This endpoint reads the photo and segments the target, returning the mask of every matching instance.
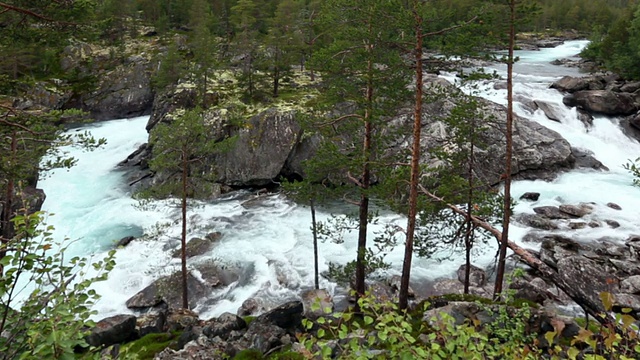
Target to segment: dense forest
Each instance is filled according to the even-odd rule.
[[[329,36],[319,24],[321,1],[270,0],[216,1],[204,1],[199,11],[194,10],[195,0],[164,0],[160,1],[128,0],[43,2],[25,0],[6,3],[0,16],[1,31],[0,48],[4,55],[0,63],[1,89],[6,95],[18,91],[16,80],[55,77],[79,81],[74,71],[61,71],[59,52],[72,40],[93,41],[121,44],[125,37],[136,34],[134,26],[152,25],[159,35],[171,31],[183,31],[195,36],[195,26],[201,23],[224,49],[228,49],[231,42],[244,41],[275,42],[277,37],[287,38],[287,46],[279,50],[285,56],[292,52],[307,53],[314,47],[328,41]],[[631,49],[618,49],[635,35],[632,24],[636,7],[634,1],[620,0],[573,0],[563,1],[540,0],[528,2],[534,7],[527,7],[527,21],[519,26],[519,31],[577,30],[586,34],[594,32],[600,36],[608,33],[610,27],[614,37],[601,55],[611,57],[614,53],[626,51],[633,54]],[[480,21],[488,23],[495,20],[486,10],[488,6],[498,1],[470,0],[437,0],[429,2],[434,15],[429,26],[436,28],[464,21],[476,14],[483,14]],[[299,57],[295,60],[278,59],[280,63],[299,61]],[[613,60],[604,58],[609,64]],[[12,11],[13,7],[22,11]]]
[[[182,309],[189,309],[186,254],[188,198],[212,193],[210,185],[218,180],[216,165],[238,138],[239,129],[263,131],[259,115],[269,106],[298,115],[300,139],[317,141],[316,155],[299,170],[277,178],[290,198],[309,206],[314,215],[313,233],[328,238],[346,228],[358,230],[358,249],[353,263],[332,267],[326,276],[354,287],[354,309],[336,320],[322,318],[303,324],[309,332],[298,339],[306,348],[288,356],[298,359],[325,355],[327,329],[349,359],[375,348],[374,358],[391,354],[400,358],[464,358],[485,350],[485,358],[576,358],[585,347],[610,355],[638,355],[637,335],[628,317],[607,315],[612,306],[606,297],[598,305],[561,283],[557,285],[601,323],[600,332],[580,332],[581,349],[555,342],[565,326],[554,324],[546,346],[528,330],[529,308],[502,289],[507,246],[537,270],[552,278],[552,271],[507,239],[512,204],[510,192],[513,113],[512,75],[517,33],[541,33],[547,36],[589,37],[593,42],[582,55],[629,79],[640,78],[640,7],[634,0],[435,0],[431,1],[327,0],[19,0],[0,3],[0,134],[5,140],[0,146],[0,187],[2,203],[0,234],[0,304],[0,359],[29,358],[70,358],[94,344],[84,336],[96,295],[90,282],[105,280],[106,273],[75,283],[76,266],[88,265],[85,259],[64,260],[63,254],[48,255],[51,229],[39,229],[43,214],[29,212],[34,195],[22,190],[36,187],[38,175],[52,168],[74,166],[74,161],[55,151],[73,141],[90,150],[105,142],[83,134],[61,135],[66,122],[93,121],[86,102],[103,83],[102,74],[144,62],[152,75],[148,84],[157,100],[183,102],[149,125],[148,167],[154,179],[138,196],[142,199],[174,196],[180,199],[182,233],[181,241]],[[493,305],[508,305],[517,315],[499,309],[496,328],[456,327],[449,323],[426,324],[408,303],[411,262],[414,252],[429,257],[441,246],[455,246],[466,253],[463,293],[470,294],[471,249],[476,241],[489,238],[498,240],[500,251]],[[483,114],[486,104],[453,88],[423,84],[425,72],[459,70],[460,64],[446,57],[506,62],[509,105],[492,116]],[[397,304],[379,304],[367,296],[365,277],[387,265],[380,253],[371,251],[372,240],[380,252],[398,246],[397,233],[402,233],[405,253]],[[443,122],[451,136],[422,154],[421,133],[426,109],[444,99],[452,104]],[[481,134],[493,129],[506,139],[505,165],[487,175],[476,169],[477,151],[487,145]],[[316,230],[314,207],[325,200],[344,201],[357,209],[348,222]],[[408,216],[406,229],[393,228],[372,239],[366,228],[375,222],[380,207]],[[17,313],[13,297],[20,275],[32,271],[39,287]],[[107,271],[114,267],[113,253],[93,267]],[[359,343],[350,336],[364,329],[373,335]],[[49,107],[31,102],[28,96],[51,98]],[[433,224],[454,224],[453,234],[444,232]],[[250,138],[248,148],[262,149],[258,139]],[[420,163],[426,156],[437,160],[438,166]],[[265,183],[228,183],[236,188]],[[150,113],[151,104],[131,114]],[[85,355],[98,358],[98,351],[92,347]],[[472,74],[468,78],[491,78],[489,74]],[[404,119],[389,125],[400,111]],[[494,190],[496,185],[504,186],[504,195]],[[52,161],[39,162],[46,153]]]

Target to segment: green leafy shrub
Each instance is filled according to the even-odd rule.
[[[1,254],[0,263],[4,272],[0,282],[0,359],[74,359],[75,349],[89,347],[84,338],[95,324],[89,318],[97,313],[89,308],[99,299],[99,295],[90,287],[92,283],[105,280],[108,272],[115,265],[113,251],[103,260],[90,264],[86,259],[77,257],[70,259],[64,257],[65,246],[59,252],[52,249],[56,245],[52,237],[53,227],[43,225],[44,213],[38,212],[28,215],[17,215],[12,220],[16,235],[0,245]],[[20,292],[31,291],[25,299],[20,300]],[[88,267],[94,267],[94,275],[87,275]]]

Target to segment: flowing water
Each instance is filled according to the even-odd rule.
[[[180,226],[178,208],[168,202],[157,202],[142,210],[132,198],[126,176],[116,165],[148,138],[145,129],[147,117],[92,124],[86,127],[97,137],[105,137],[109,144],[93,153],[70,149],[72,155],[79,159],[78,165],[70,170],[55,171],[39,183],[48,195],[43,209],[56,215],[48,217],[48,223],[56,227],[55,235],[60,239],[67,237],[74,241],[69,248],[69,253],[100,259],[121,237],[146,235],[147,240],[137,240],[116,252],[117,265],[107,280],[94,286],[103,297],[96,306],[100,317],[130,312],[124,305],[127,299],[159,277],[179,270],[179,260],[170,256],[179,245]],[[191,263],[209,260],[242,270],[240,282],[212,292],[209,301],[197,305],[195,309],[204,319],[228,311],[235,312],[245,299],[255,297],[270,305],[296,297],[301,291],[313,286],[313,252],[309,210],[279,195],[275,195],[248,202],[254,194],[241,193],[210,203],[200,203],[189,210],[189,239],[219,230],[223,235],[216,247],[205,255],[191,259]],[[574,56],[586,45],[586,41],[572,41],[556,48],[518,52],[515,93],[556,104],[563,110],[561,123],[551,121],[539,110],[532,114],[520,106],[516,106],[517,112],[561,133],[573,146],[591,150],[599,160],[612,170],[608,172],[581,170],[564,174],[553,182],[533,181],[518,181],[513,184],[513,196],[528,191],[541,192],[541,198],[535,203],[521,202],[516,207],[516,212],[533,212],[533,206],[594,202],[596,210],[590,217],[597,219],[615,219],[621,226],[614,230],[606,227],[573,231],[575,235],[586,241],[606,236],[621,240],[632,234],[640,234],[640,226],[636,204],[640,204],[640,190],[632,187],[632,177],[621,166],[628,160],[640,156],[640,145],[627,137],[617,128],[617,119],[596,116],[592,129],[588,129],[577,119],[575,110],[562,106],[562,94],[547,87],[551,82],[566,74],[577,75],[577,70],[548,64],[553,59]],[[463,260],[461,253],[448,261],[414,259],[413,278],[418,281],[452,276]],[[355,257],[356,237],[354,233],[346,235],[344,243],[338,244],[328,242],[319,244],[320,271],[328,270],[328,262],[346,263]],[[480,83],[481,96],[500,103],[506,103],[506,90],[494,90],[492,82]],[[399,247],[386,257],[393,265],[390,273],[399,274],[404,250]],[[481,266],[490,265],[496,249],[487,248],[474,262]],[[519,243],[528,230],[514,225],[510,237]],[[386,214],[382,222],[396,222],[403,226],[405,221],[401,216]],[[337,285],[321,279],[321,286],[337,293]],[[605,206],[609,201],[619,204],[623,210],[617,211]],[[320,211],[320,221],[330,215]],[[537,244],[523,243],[525,247],[536,248]],[[504,75],[504,68],[496,67],[497,72]]]

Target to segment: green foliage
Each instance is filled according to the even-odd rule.
[[[5,273],[0,279],[0,331],[3,335],[0,339],[0,359],[74,359],[74,352],[78,347],[85,348],[89,346],[84,339],[94,324],[89,318],[96,313],[89,308],[100,298],[90,287],[92,283],[105,280],[108,272],[115,264],[113,251],[104,259],[91,264],[87,259],[76,257],[67,260],[64,256],[66,245],[55,243],[51,236],[54,228],[43,223],[44,213],[38,212],[30,215],[18,215],[12,218],[16,235],[9,241],[0,245],[0,250],[7,253],[0,261]],[[22,301],[17,299],[28,292]],[[61,250],[53,250],[60,245]]]
[[[633,185],[636,186],[640,187],[640,158],[639,158],[634,161],[629,160],[626,164],[623,165],[623,168],[627,170],[634,177],[633,180]]]
[[[264,359],[264,357],[261,351],[254,349],[246,349],[241,351],[233,357],[233,360],[260,360]]]
[[[185,70],[185,65],[176,43],[172,42],[169,46],[165,55],[162,57],[159,68],[152,80],[152,83],[155,88],[160,90],[170,85],[177,85]]]
[[[500,312],[495,322],[496,327],[488,330],[477,328],[472,324],[455,325],[454,319],[450,316],[443,314],[427,321],[422,321],[422,312],[414,316],[400,312],[395,305],[388,303],[380,304],[370,297],[362,297],[360,301],[361,317],[351,313],[334,314],[330,317],[322,317],[315,321],[304,320],[303,324],[309,332],[315,329],[313,335],[300,335],[299,340],[306,348],[310,355],[325,359],[332,358],[349,359],[535,359],[528,342],[529,338],[522,335],[526,318]],[[495,330],[514,337],[501,340],[495,336]],[[508,327],[507,331],[500,326]]]
[[[597,30],[592,37],[592,41],[581,55],[585,58],[597,61],[609,70],[617,73],[629,79],[640,79],[640,6],[630,4],[626,13],[621,16],[607,28],[604,25],[596,28]]]

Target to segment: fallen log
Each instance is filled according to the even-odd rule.
[[[508,247],[526,263],[533,268],[563,291],[574,301],[584,309],[586,313],[590,315],[604,325],[609,325],[614,327],[618,332],[619,328],[614,318],[608,314],[603,305],[595,302],[586,294],[579,289],[574,288],[569,284],[553,269],[537,258],[527,250],[508,240]],[[448,203],[443,199],[428,191],[424,186],[420,185],[420,191],[425,195],[443,204],[455,213],[467,217],[468,213],[454,205]],[[470,215],[471,221],[476,225],[486,230],[494,236],[500,242],[503,233],[490,224],[476,216]]]

